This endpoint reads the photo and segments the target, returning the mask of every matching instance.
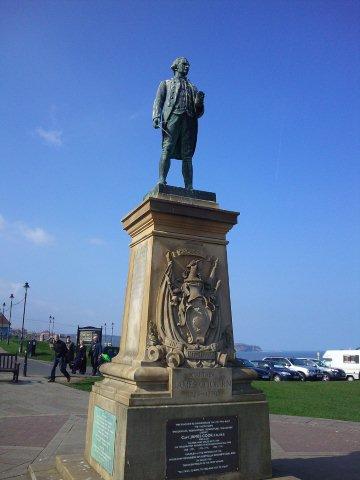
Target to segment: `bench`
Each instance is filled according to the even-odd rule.
[[[18,382],[20,364],[17,360],[17,354],[4,353],[0,353],[0,372],[8,372],[13,373],[13,382]]]

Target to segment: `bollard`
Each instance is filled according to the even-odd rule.
[[[28,359],[27,350],[25,350],[24,360],[23,367],[23,376],[26,377],[27,375],[27,361]]]

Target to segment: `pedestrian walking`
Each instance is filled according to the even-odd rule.
[[[86,354],[87,349],[82,340],[80,340],[80,343],[78,347],[77,346],[76,354],[72,369],[72,373],[75,375],[78,369],[80,374],[85,374],[86,372],[86,367],[87,363]]]
[[[99,340],[99,337],[96,333],[93,337],[93,340],[90,346],[89,355],[90,361],[91,359],[92,371],[92,375],[95,376],[98,372],[98,370],[100,359],[102,352],[102,346]]]
[[[49,382],[55,382],[55,375],[57,366],[59,365],[60,371],[66,378],[69,383],[70,381],[70,376],[66,369],[66,362],[67,348],[65,343],[60,338],[58,334],[54,335],[54,340],[53,347],[55,356],[54,357],[54,361],[50,376]]]
[[[72,369],[73,364],[75,356],[75,346],[74,342],[71,341],[71,337],[67,335],[66,340],[66,345],[67,349],[66,362],[69,366],[70,369]]]

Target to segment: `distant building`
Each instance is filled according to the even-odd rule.
[[[9,322],[5,316],[0,312],[0,339],[7,338],[7,337],[9,329]]]
[[[19,328],[11,328],[11,336],[15,336],[19,338],[21,337],[21,329]],[[26,338],[27,334],[28,333],[26,329],[24,329],[24,338]],[[0,324],[1,326],[1,322],[0,320]]]

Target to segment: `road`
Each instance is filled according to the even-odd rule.
[[[40,360],[34,360],[28,357],[27,376],[38,376],[49,377],[51,370],[52,366],[52,362],[48,362]],[[21,365],[20,368],[20,376],[23,376],[23,371],[24,357],[18,357]],[[91,376],[92,370],[90,363],[87,367],[86,374]],[[6,353],[5,350],[0,347],[0,353]],[[58,368],[57,370],[56,375],[61,375]]]
[[[51,370],[52,366],[52,362],[48,362],[37,360],[28,359],[27,376],[38,376],[49,377]],[[20,368],[20,375],[23,376],[23,365],[24,359],[20,358],[21,367]],[[91,366],[87,368],[87,374],[91,374]],[[57,369],[57,375],[60,375],[59,369]]]

